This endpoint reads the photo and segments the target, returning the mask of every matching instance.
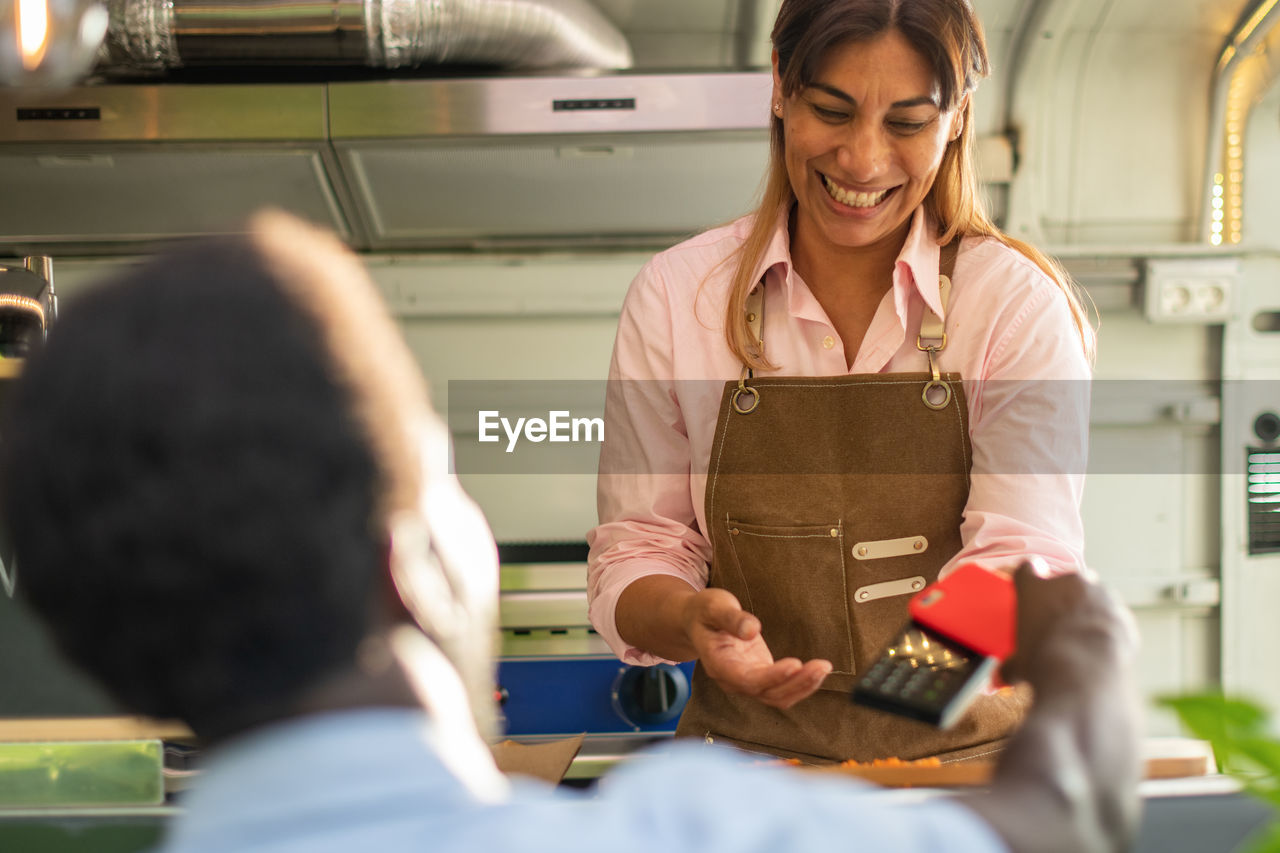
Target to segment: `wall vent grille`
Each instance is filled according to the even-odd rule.
[[[1267,449],[1247,448],[1247,491],[1249,554],[1280,553],[1280,447]]]

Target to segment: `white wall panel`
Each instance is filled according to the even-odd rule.
[[[1054,149],[1063,167],[1054,172],[1043,217],[1046,234],[1053,243],[1109,244],[1177,242],[1193,240],[1206,131],[1206,96],[1214,49],[1221,40],[1213,34],[1142,34],[1109,32],[1101,34],[1073,34],[1069,37],[1078,42],[1079,81],[1071,95],[1073,103],[1060,115]]]
[[[581,256],[478,257],[384,256],[369,259],[370,270],[398,317],[407,342],[431,385],[433,402],[439,411],[447,413],[449,380],[606,380],[622,296],[646,257],[632,252]],[[530,474],[463,474],[459,479],[481,507],[499,541],[580,540],[595,523],[595,476],[582,473]]]
[[[1210,73],[1235,13],[1194,0],[1091,0],[1054,4],[1016,83],[1014,118],[1022,133],[1024,167],[1016,178],[1009,219],[1016,233],[1056,245],[1081,244],[1133,245],[1187,241],[1195,237],[1199,183],[1203,167]]]
[[[1272,89],[1254,109],[1246,130],[1244,152],[1245,151],[1242,230],[1244,242],[1254,248],[1280,248],[1280,194],[1276,190],[1280,185],[1280,123],[1280,86],[1273,85]]]
[[[1195,691],[1213,686],[1218,678],[1218,620],[1213,610],[1187,611],[1166,609],[1162,610],[1139,610],[1136,615],[1141,642],[1137,674],[1141,695],[1153,698]],[[1157,709],[1151,704],[1145,721],[1147,734],[1153,736],[1167,736],[1183,734],[1175,718],[1169,712]]]

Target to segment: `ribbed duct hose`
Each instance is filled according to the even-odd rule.
[[[109,72],[154,72],[177,67],[360,65],[394,68],[431,64],[489,65],[509,69],[580,68],[618,69],[632,66],[632,55],[625,37],[585,0],[321,0],[108,0],[110,26],[99,56],[99,70]]]

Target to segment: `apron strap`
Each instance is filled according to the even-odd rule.
[[[762,328],[764,308],[764,278],[748,293],[745,305],[745,318],[751,333],[752,343],[758,353],[764,353],[764,343],[762,337]],[[739,414],[750,414],[759,404],[759,391],[745,384],[747,380],[753,378],[753,372],[748,366],[744,365],[738,382],[738,386],[732,397],[732,405]]]
[[[940,249],[939,269],[939,293],[941,306],[944,314],[948,308],[952,277],[960,240],[957,238]],[[922,317],[917,343],[918,348],[922,350],[928,349],[922,344],[926,340],[939,341],[935,351],[941,351],[946,346],[945,322],[943,317],[935,313],[926,303]]]
[[[926,385],[923,398],[926,405],[935,409],[944,409],[951,399],[951,388],[942,381],[936,358],[937,353],[944,349],[947,342],[944,317],[936,314],[926,303],[917,340],[917,348],[928,353],[931,375],[931,379]],[[747,294],[744,309],[753,344],[758,352],[764,354],[764,344],[762,333],[764,306],[764,278]],[[942,310],[946,312],[949,302],[951,282],[960,241],[959,236],[940,248],[939,265],[939,293]],[[733,398],[733,406],[741,415],[754,411],[759,402],[759,392],[745,383],[753,377],[753,371],[744,364]],[[930,393],[939,389],[945,395],[940,399]]]
[[[763,353],[764,344],[761,332],[762,328],[764,304],[763,298],[764,294],[764,283],[763,279],[748,293],[745,305],[746,319],[753,338],[752,342],[758,352]]]
[[[949,385],[942,381],[936,355],[946,347],[947,341],[944,316],[939,316],[925,303],[916,344],[918,349],[927,353],[931,376],[922,393],[922,400],[929,409],[943,410],[951,401],[952,393]],[[953,272],[960,241],[957,237],[941,248],[939,260],[939,298],[944,315],[948,308]]]

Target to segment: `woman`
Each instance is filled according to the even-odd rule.
[[[1000,233],[982,210],[972,163],[972,92],[988,68],[981,28],[966,0],[784,0],[773,33],[772,162],[763,201],[756,213],[659,254],[640,272],[624,303],[613,359],[599,491],[600,525],[589,534],[591,621],[624,661],[698,660],[693,693],[678,732],[813,761],[940,754],[956,759],[990,753],[1021,716],[1022,696],[993,694],[949,732],[854,707],[847,697],[853,682],[904,624],[909,595],[964,561],[1005,571],[1038,556],[1059,572],[1084,565],[1079,503],[1086,438],[1086,382],[1090,372],[1092,332],[1068,280],[1043,254]]]

